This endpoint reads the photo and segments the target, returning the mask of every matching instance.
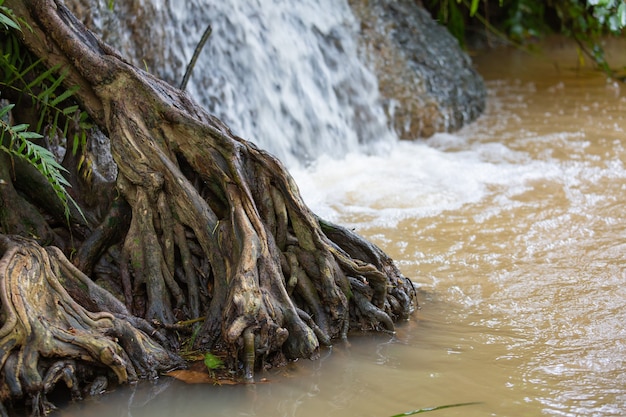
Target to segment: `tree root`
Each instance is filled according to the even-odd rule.
[[[128,314],[123,305],[87,279],[55,248],[44,249],[33,241],[16,236],[0,235],[0,292],[2,325],[0,329],[0,366],[2,370],[0,396],[4,399],[30,398],[35,413],[45,414],[50,407],[45,397],[58,382],[63,382],[75,398],[81,397],[77,376],[77,368],[97,370],[107,376],[114,375],[117,383],[131,382],[141,378],[156,377],[159,372],[181,365],[181,361],[127,321],[103,310],[114,311],[119,315]],[[90,298],[92,306],[98,308],[91,311],[80,305],[63,286],[82,293],[81,298]]]
[[[25,32],[26,43],[51,65],[59,64],[68,70],[68,79],[82,86],[76,93],[95,122],[111,139],[111,151],[119,170],[117,188],[131,208],[130,226],[123,240],[120,270],[126,302],[133,314],[169,327],[177,321],[207,316],[196,340],[196,348],[229,351],[233,369],[243,362],[246,380],[253,378],[254,366],[284,362],[284,358],[311,358],[317,356],[320,344],[346,338],[350,328],[393,330],[393,321],[407,319],[416,306],[413,285],[381,250],[350,231],[317,218],[304,203],[291,176],[277,159],[235,135],[222,123],[190,100],[187,95],[126,62],[115,52],[98,40],[57,0],[8,0],[8,6],[34,26],[33,34]],[[112,332],[126,337],[132,329],[115,323],[116,316],[84,312],[81,316],[79,335],[68,335],[68,330],[51,332],[50,339],[81,352],[80,360],[106,365],[125,381],[151,366],[138,360],[137,353],[144,350],[151,354],[157,367],[166,362],[142,333],[135,345],[117,344],[99,334]]]
[[[254,374],[256,351],[254,330],[249,326],[243,333],[244,355],[244,380],[249,383],[254,382]]]

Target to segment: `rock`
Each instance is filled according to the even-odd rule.
[[[380,94],[385,101],[384,106],[393,128],[401,139],[414,139],[428,137],[437,132],[448,132],[456,130],[478,117],[485,108],[486,92],[482,78],[472,66],[470,58],[460,47],[457,41],[445,28],[434,21],[426,10],[419,6],[415,0],[348,0],[354,13],[361,22],[360,41],[363,55],[371,64],[378,78]]]

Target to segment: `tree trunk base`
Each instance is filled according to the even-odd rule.
[[[172,352],[179,348],[171,334],[156,333],[145,320],[165,330],[181,322],[204,321],[194,338],[194,347],[203,352],[218,350],[229,354],[226,364],[232,370],[244,369],[243,378],[253,382],[255,370],[267,363],[282,363],[286,359],[315,358],[321,346],[346,338],[350,330],[394,331],[394,322],[407,319],[417,306],[414,286],[379,248],[348,230],[317,218],[303,202],[293,178],[277,159],[237,136],[178,89],[129,64],[87,30],[58,0],[6,0],[5,4],[34,29],[23,32],[25,44],[50,67],[58,65],[68,72],[66,80],[81,87],[75,95],[98,127],[110,138],[112,155],[118,167],[117,190],[124,201],[119,216],[114,209],[78,252],[74,262],[88,272],[97,263],[91,259],[121,239],[118,263],[122,302],[94,283],[54,247],[44,249],[28,239],[0,235],[0,289],[1,293],[0,366],[4,380],[0,392],[3,399],[33,398],[35,410],[45,411],[45,395],[59,380],[76,387],[78,369],[91,369],[91,375],[111,376],[120,383],[151,377],[182,363]]]

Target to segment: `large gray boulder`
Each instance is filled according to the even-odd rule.
[[[360,39],[363,54],[373,67],[379,83],[379,91],[385,102],[386,111],[395,131],[402,139],[413,139],[430,136],[437,132],[457,130],[480,115],[485,106],[486,92],[482,78],[472,66],[470,58],[460,47],[456,39],[442,26],[433,20],[428,12],[417,4],[416,0],[349,0],[352,10],[361,22]]]

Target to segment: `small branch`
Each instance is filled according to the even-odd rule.
[[[191,60],[188,65],[182,81],[180,85],[180,90],[185,90],[185,89],[197,60],[203,48],[206,43],[212,32],[212,28],[210,24],[206,29],[201,38],[195,49]]]

